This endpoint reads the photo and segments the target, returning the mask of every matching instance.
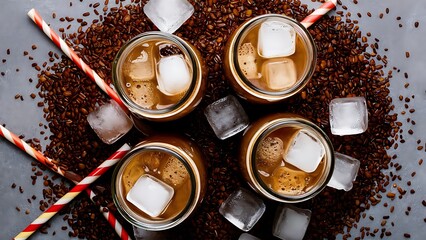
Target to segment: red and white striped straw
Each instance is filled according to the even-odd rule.
[[[54,30],[49,27],[47,23],[43,20],[41,16],[35,9],[31,9],[27,14],[36,24],[39,28],[43,30],[46,35],[79,67],[82,70],[106,93],[121,106],[127,114],[128,110],[116,93],[107,83],[76,54],[72,48],[67,45],[65,41],[56,34]]]
[[[1,125],[0,126],[0,136],[2,136],[8,140],[13,144],[21,149],[27,153],[38,161],[47,166],[49,166],[48,162],[52,162],[52,160],[46,157],[40,152],[36,150],[30,146],[22,140],[15,134],[11,132]],[[118,221],[114,215],[110,211],[106,212],[100,209],[102,213],[106,219],[115,230],[119,236],[123,240],[132,240],[127,232]],[[58,167],[55,168],[51,167],[50,169],[72,181],[76,184],[83,178],[76,174],[68,171],[64,171]],[[93,191],[88,188],[86,191],[91,199],[95,204],[93,197],[97,195]]]
[[[85,190],[95,181],[113,166],[130,150],[130,145],[125,144],[100,165],[95,169],[86,177],[55,203],[51,206],[20,233],[14,238],[15,240],[26,239],[64,207],[72,200],[77,196],[83,191]]]
[[[113,214],[108,210],[109,211],[105,211],[103,210],[107,207],[100,207],[100,210],[103,215],[105,218],[115,230],[118,233],[122,240],[132,240],[127,232],[117,220]],[[90,189],[86,189],[86,191],[90,199],[94,202],[93,198],[97,195],[91,190]]]
[[[304,27],[308,28],[317,21],[324,15],[331,10],[335,8],[337,4],[337,0],[329,0],[323,4],[317,9],[312,13],[305,18],[305,19],[301,21],[301,23]]]
[[[41,153],[30,146],[24,141],[1,125],[0,126],[0,136],[2,136],[19,148],[24,151],[39,162],[45,165],[52,170],[65,177],[73,181],[79,182],[82,178],[82,177],[70,171],[66,171],[62,169],[51,159],[46,157]]]

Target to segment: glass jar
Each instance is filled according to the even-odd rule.
[[[268,198],[279,202],[294,203],[305,201],[315,196],[325,188],[332,175],[334,167],[334,152],[332,144],[326,134],[317,126],[308,120],[298,115],[287,113],[279,113],[266,116],[258,120],[249,126],[243,134],[239,155],[239,161],[242,174],[249,185],[256,191]],[[293,138],[298,131],[303,131],[313,137],[318,143],[322,145],[324,154],[315,171],[306,173],[283,160],[285,151],[292,142]],[[267,137],[272,150],[278,151],[279,162],[271,164],[267,163],[263,164],[260,159],[260,155],[266,152],[259,152],[259,147]],[[280,151],[273,147],[280,145],[277,137],[281,139]],[[273,152],[267,152],[267,155]]]
[[[144,119],[159,122],[169,121],[178,119],[190,113],[200,102],[204,94],[206,85],[205,80],[206,74],[206,67],[199,51],[191,44],[177,36],[170,34],[157,31],[149,31],[141,34],[135,37],[125,44],[120,50],[114,60],[112,70],[112,77],[114,86],[124,104],[128,107],[133,116],[133,120]],[[165,81],[177,81],[170,84]]]
[[[137,145],[127,153],[115,168],[112,179],[112,190],[113,200],[120,214],[130,223],[137,227],[152,231],[156,231],[165,230],[176,226],[189,217],[191,214],[202,201],[206,188],[206,171],[204,163],[204,157],[198,147],[190,140],[179,136],[171,135],[156,135],[148,138]],[[174,190],[174,195],[170,202],[163,212],[158,216],[152,217],[131,203],[128,199],[127,194],[139,178],[147,175],[155,177],[164,183],[170,185]],[[170,172],[173,172],[177,177],[171,177]]]
[[[284,15],[274,14],[266,14],[251,19],[245,22],[236,29],[230,37],[227,43],[224,61],[224,68],[226,77],[233,88],[240,97],[248,101],[255,103],[264,104],[278,102],[292,96],[302,90],[309,81],[315,71],[317,51],[314,41],[307,29],[297,21]],[[269,54],[275,49],[270,49],[267,57],[261,54],[261,49],[263,45],[259,45],[259,32],[263,23],[274,24],[281,24],[279,27],[287,26],[293,28],[295,47],[294,52],[285,57],[275,56]],[[285,79],[274,77],[287,75]],[[268,40],[262,40],[263,43]]]

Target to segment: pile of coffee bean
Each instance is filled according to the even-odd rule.
[[[356,21],[352,21],[339,0],[338,11],[322,18],[309,29],[318,48],[318,58],[315,74],[303,92],[286,102],[269,106],[257,106],[241,101],[252,121],[259,117],[272,112],[294,112],[309,118],[328,133],[337,151],[355,157],[361,161],[361,167],[353,189],[346,193],[327,188],[315,198],[299,205],[312,210],[312,219],[305,239],[331,239],[355,226],[363,215],[363,211],[381,200],[375,196],[384,191],[384,185],[389,182],[389,176],[384,175],[380,170],[388,168],[392,158],[385,153],[395,143],[389,139],[396,136],[400,126],[396,122],[396,114],[389,114],[393,107],[388,88],[391,75],[382,72],[387,63],[386,56],[377,55],[378,41],[370,44],[360,31]],[[200,1],[191,0],[196,10],[194,14],[175,34],[189,41],[202,53],[209,71],[206,95],[198,108],[185,118],[169,124],[171,129],[176,129],[195,140],[203,148],[208,168],[208,187],[204,201],[191,218],[172,230],[177,239],[235,239],[242,233],[221,216],[218,211],[220,204],[239,186],[249,188],[241,176],[237,162],[238,136],[222,141],[218,140],[208,125],[202,110],[213,101],[233,93],[223,74],[222,63],[225,45],[232,31],[244,21],[258,15],[269,13],[283,13],[300,21],[312,11],[298,0],[220,1],[216,0]],[[108,147],[100,141],[87,124],[86,117],[96,106],[104,103],[108,99],[91,80],[68,59],[64,57],[48,69],[41,71],[37,86],[44,101],[45,116],[52,134],[45,154],[60,161],[61,166],[85,176],[125,141],[136,143],[144,136],[134,130],[118,143]],[[156,30],[155,26],[147,19],[142,10],[145,0],[132,0],[130,4],[124,5],[117,1],[118,6],[110,7],[105,0],[102,15],[97,9],[102,3],[92,4],[94,14],[100,16],[90,24],[77,17],[77,22],[81,25],[75,33],[67,34],[64,29],[60,29],[64,38],[93,69],[107,82],[111,83],[111,64],[120,47],[133,37],[145,31]],[[329,131],[328,103],[333,97],[366,96],[369,112],[369,130],[361,135],[340,137],[332,136]],[[83,196],[73,202],[65,219],[70,226],[68,235],[90,239],[118,239],[99,212],[99,207],[92,204],[87,197]],[[273,219],[276,203],[265,200],[268,207],[265,215],[252,231],[254,235],[266,239],[272,239],[270,226]],[[109,185],[109,174],[98,182],[99,196],[96,201],[114,211]],[[72,23],[75,16],[59,18]],[[131,226],[121,221],[130,232]],[[369,231],[366,227],[361,234]]]

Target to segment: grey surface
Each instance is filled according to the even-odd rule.
[[[418,166],[418,159],[426,159],[425,151],[418,151],[416,141],[420,139],[424,145],[426,139],[424,134],[426,130],[426,81],[424,75],[425,69],[426,43],[426,1],[403,1],[393,0],[381,1],[377,0],[355,5],[351,3],[346,4],[352,13],[353,19],[357,19],[356,13],[361,12],[362,18],[358,20],[363,33],[371,32],[372,36],[370,39],[378,38],[380,47],[379,54],[386,54],[389,60],[388,67],[385,71],[392,70],[392,66],[402,70],[398,73],[393,70],[393,76],[391,80],[390,95],[393,99],[396,114],[405,109],[408,113],[404,116],[399,113],[398,120],[403,122],[403,137],[407,141],[403,144],[399,144],[397,150],[392,149],[388,152],[391,156],[396,153],[399,157],[392,162],[401,164],[403,168],[396,173],[392,168],[383,172],[387,174],[391,171],[401,176],[402,180],[394,182],[406,190],[414,189],[417,193],[413,194],[408,193],[401,199],[390,200],[383,194],[382,202],[369,210],[366,218],[361,220],[358,225],[381,229],[381,220],[384,215],[390,216],[385,227],[392,231],[392,235],[386,239],[403,239],[403,233],[411,233],[411,239],[425,239],[425,230],[426,224],[423,219],[426,218],[426,208],[422,204],[422,200],[426,200],[426,189],[424,184],[426,180],[425,164]],[[398,95],[410,97],[415,94],[415,98],[408,104],[417,110],[411,115],[404,106],[405,102],[398,101]],[[352,229],[351,236],[360,236],[359,229]],[[392,183],[387,186],[387,191],[397,192]],[[406,118],[415,119],[416,125],[407,124]],[[407,207],[412,207],[408,217],[405,213]],[[389,211],[390,206],[394,206],[395,210],[392,215]],[[418,28],[413,27],[416,20],[420,24]],[[413,136],[407,133],[410,128],[414,131]],[[406,181],[412,181],[412,187],[407,186]],[[387,6],[390,10],[389,15],[384,12]],[[408,60],[405,55],[406,50],[410,52]],[[388,202],[388,208],[383,207],[383,202]],[[367,217],[372,215],[376,220],[372,221]],[[408,73],[409,79],[404,78],[404,72]],[[379,13],[384,13],[384,17],[379,19]],[[390,222],[395,222],[395,227],[390,227]],[[408,88],[404,88],[405,82],[410,84]],[[411,172],[416,172],[415,177],[411,177]],[[371,18],[367,16],[367,12],[372,14]],[[395,19],[401,17],[400,22]],[[404,25],[401,29],[398,24]],[[386,47],[389,51],[385,52]]]
[[[37,102],[42,101],[38,96],[35,100],[30,97],[31,93],[39,93],[36,88],[37,78],[37,72],[30,66],[34,61],[40,65],[49,59],[48,52],[53,51],[61,55],[60,51],[28,17],[27,12],[32,8],[36,8],[47,22],[56,30],[60,27],[66,28],[69,23],[59,21],[59,17],[66,16],[72,11],[75,18],[87,10],[90,1],[81,2],[77,0],[68,1],[42,0],[2,0],[0,10],[0,28],[2,33],[0,40],[0,59],[7,59],[6,64],[0,63],[0,71],[6,73],[5,77],[0,77],[0,124],[6,124],[6,128],[18,135],[25,134],[25,139],[36,138],[43,140],[44,136],[49,136],[49,131],[39,126],[39,122],[44,123],[42,108],[37,107]],[[11,239],[41,214],[38,202],[43,199],[42,193],[43,185],[42,177],[38,178],[36,185],[32,185],[30,176],[34,174],[31,170],[31,164],[34,160],[4,139],[0,137],[0,191],[4,193],[0,197],[3,207],[0,219],[0,239]],[[68,232],[70,228],[66,231],[61,230],[61,226],[69,226],[62,220],[62,216],[58,215],[53,218],[47,235],[36,232],[30,239],[68,239]],[[31,62],[27,56],[22,56],[25,50],[35,59]],[[15,94],[21,94],[25,101],[15,100]],[[30,204],[27,200],[33,195],[38,198]],[[19,186],[23,186],[24,194],[19,193]],[[56,175],[50,171],[46,171],[42,174]],[[37,50],[32,50],[32,44],[37,44]],[[12,183],[16,183],[17,187],[13,190],[11,187]],[[56,19],[51,19],[54,11],[57,15]],[[47,132],[43,136],[38,133],[43,130]],[[11,55],[5,54],[9,47]],[[29,78],[34,79],[33,83],[29,83]],[[30,214],[25,214],[26,209],[30,210]],[[14,207],[19,207],[21,211],[17,211]],[[18,67],[20,72],[15,72]],[[43,142],[43,147],[47,143]],[[71,2],[73,6],[69,7]],[[69,32],[73,31],[72,27]]]
[[[421,203],[425,196],[425,188],[423,184],[426,180],[425,171],[426,163],[419,167],[417,163],[420,158],[426,159],[425,151],[416,151],[418,138],[425,142],[426,118],[426,81],[424,76],[426,49],[425,45],[426,39],[426,1],[373,0],[361,1],[356,5],[350,1],[346,3],[352,14],[352,19],[357,19],[356,13],[361,12],[360,26],[363,33],[372,32],[371,43],[376,36],[380,41],[379,53],[384,54],[383,49],[389,47],[387,54],[389,62],[386,72],[395,66],[401,69],[400,73],[394,71],[390,89],[398,113],[405,107],[397,99],[400,94],[407,96],[416,95],[415,99],[410,102],[410,106],[416,108],[416,113],[398,117],[404,124],[404,138],[408,142],[400,144],[399,149],[390,151],[391,156],[395,151],[399,157],[393,162],[402,162],[403,168],[398,172],[403,180],[395,183],[409,190],[406,184],[408,180],[412,181],[416,194],[406,194],[402,200],[396,199],[392,201],[384,196],[383,201],[388,202],[389,206],[395,206],[395,211],[392,215],[381,203],[367,211],[367,216],[374,216],[376,220],[363,219],[358,225],[381,229],[380,220],[383,215],[391,215],[386,228],[392,231],[392,236],[387,239],[402,239],[405,232],[409,232],[412,239],[424,239],[426,210]],[[39,100],[30,98],[28,94],[39,92],[35,89],[36,73],[31,66],[31,62],[22,54],[25,49],[35,58],[34,62],[41,63],[48,59],[47,52],[53,50],[59,53],[57,49],[32,22],[26,15],[27,11],[35,6],[52,28],[66,27],[68,23],[61,23],[58,18],[67,14],[78,18],[84,11],[89,11],[88,6],[91,1],[27,0],[3,0],[0,9],[1,22],[0,59],[7,58],[7,64],[0,63],[0,71],[6,72],[6,77],[0,77],[0,123],[7,123],[7,128],[18,134],[24,134],[26,138],[40,137],[39,132],[43,129],[38,126],[39,122],[43,122],[42,110],[36,106]],[[9,239],[15,235],[40,214],[38,202],[42,197],[42,183],[40,178],[35,186],[31,185],[31,158],[0,137],[0,191],[3,193],[0,198],[3,207],[0,220],[0,239]],[[56,216],[51,223],[48,236],[36,232],[32,239],[68,239],[67,232],[59,229],[66,224],[60,217]],[[417,122],[416,126],[405,125],[407,116]],[[14,189],[10,187],[13,182],[24,188],[24,193],[20,194],[18,188]],[[390,8],[390,13],[379,19],[379,13],[385,13],[386,6]],[[22,94],[26,101],[14,100],[16,94]],[[31,205],[27,201],[33,194],[38,197]],[[351,229],[352,237],[359,236],[359,229]],[[409,217],[404,213],[408,205],[412,207]],[[6,56],[6,48],[12,49],[12,55]],[[405,51],[410,51],[411,55],[409,59],[405,59]],[[419,29],[414,28],[414,21],[420,21]],[[38,48],[36,51],[31,50],[31,44],[37,44]],[[408,127],[414,130],[414,136],[407,133]],[[406,89],[402,86],[408,81],[411,86]],[[404,79],[403,72],[409,73],[409,79]],[[58,17],[52,20],[52,12],[56,12]],[[418,172],[414,178],[409,175],[414,171]],[[396,20],[396,16],[402,16],[401,22]],[[312,4],[310,0],[304,0],[303,3]],[[28,215],[24,214],[26,209],[32,212]],[[34,79],[33,83],[27,82],[30,77]],[[390,183],[389,190],[396,192]],[[16,211],[15,207],[21,207],[21,212]],[[368,11],[372,14],[371,18],[366,16]],[[390,226],[391,221],[395,222],[395,227]],[[56,236],[52,237],[52,231],[56,231]],[[398,27],[399,23],[403,24],[403,28]],[[16,73],[16,67],[21,70]]]

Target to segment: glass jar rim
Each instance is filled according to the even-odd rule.
[[[118,94],[128,108],[143,116],[155,117],[160,118],[162,115],[171,114],[181,108],[190,98],[197,84],[197,80],[200,74],[198,67],[198,63],[195,59],[197,58],[196,55],[184,40],[177,36],[168,33],[157,31],[148,31],[135,36],[122,46],[116,55],[112,64],[112,80]],[[141,43],[148,41],[153,39],[159,39],[172,42],[177,45],[189,61],[192,67],[192,77],[190,86],[181,99],[176,103],[161,109],[148,109],[140,106],[129,97],[126,93],[120,77],[121,71],[121,67],[125,58],[133,48]]]
[[[112,189],[113,201],[121,215],[130,223],[141,228],[154,231],[165,230],[173,227],[177,225],[187,218],[192,211],[194,206],[196,205],[197,179],[195,175],[193,167],[189,163],[186,157],[174,150],[166,147],[162,144],[154,145],[152,144],[147,146],[137,146],[125,155],[115,168],[112,177]],[[133,157],[143,152],[158,152],[160,151],[169,154],[177,158],[184,165],[188,172],[191,186],[191,193],[185,206],[179,213],[168,219],[158,221],[146,219],[146,221],[140,220],[144,217],[135,217],[138,215],[130,210],[128,206],[123,207],[122,204],[126,205],[124,198],[119,192],[122,191],[120,175]]]
[[[315,196],[325,188],[332,175],[334,168],[334,162],[335,160],[333,146],[330,140],[324,131],[310,121],[300,118],[279,118],[268,123],[257,131],[261,134],[256,136],[255,140],[249,145],[251,154],[250,155],[250,174],[255,182],[263,193],[283,202],[295,203],[304,201],[310,199]],[[325,157],[326,161],[325,172],[321,176],[319,183],[304,194],[296,195],[289,195],[279,194],[275,192],[263,182],[256,170],[256,165],[255,161],[256,157],[256,151],[262,139],[263,139],[276,130],[287,126],[285,125],[294,126],[302,126],[303,129],[307,128],[315,133],[315,134],[324,146],[326,152]]]
[[[232,54],[232,63],[236,73],[243,83],[248,88],[257,94],[276,97],[287,96],[292,95],[305,86],[312,76],[315,70],[317,54],[316,46],[313,38],[307,29],[298,21],[285,15],[277,14],[264,14],[248,20],[237,34],[236,39],[231,50]],[[250,30],[259,24],[272,18],[287,23],[294,27],[297,33],[301,38],[305,45],[308,53],[307,66],[305,67],[303,75],[297,80],[296,84],[289,88],[281,91],[270,91],[258,88],[247,79],[240,68],[238,58],[238,48],[244,38]]]

